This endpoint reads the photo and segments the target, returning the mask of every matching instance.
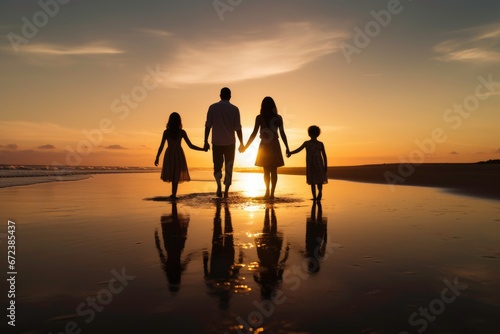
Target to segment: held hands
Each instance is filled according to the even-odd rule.
[[[238,150],[240,153],[244,153],[246,149],[246,146],[240,143],[240,147],[239,145]]]
[[[288,159],[292,154],[288,148],[286,151],[286,155]]]
[[[210,146],[208,142],[205,142],[203,147],[203,151],[206,152],[210,149]]]

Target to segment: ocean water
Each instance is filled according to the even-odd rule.
[[[16,327],[8,326],[5,316],[0,329],[21,333],[158,333],[497,333],[500,326],[500,208],[498,202],[450,194],[439,189],[401,186],[392,192],[388,186],[331,180],[324,188],[324,198],[319,206],[313,202],[304,176],[279,175],[276,201],[268,202],[261,198],[264,190],[261,174],[235,173],[229,199],[225,202],[214,197],[215,184],[209,171],[192,171],[192,181],[179,184],[179,201],[169,202],[170,185],[161,181],[158,173],[118,174],[100,174],[82,181],[49,183],[0,189],[1,226],[0,237],[2,252],[7,255],[7,220],[16,222]],[[6,286],[2,285],[2,309],[7,310]],[[2,268],[7,268],[6,256],[2,256]]]
[[[0,188],[16,186],[21,186],[51,182],[70,181],[78,181],[90,178],[95,174],[133,173],[157,172],[159,168],[145,167],[121,167],[99,166],[76,166],[38,165],[0,165]]]
[[[131,167],[109,166],[70,166],[60,165],[62,166],[54,165],[0,165],[0,177],[16,177],[20,176],[24,177],[41,176],[48,176],[68,174],[87,173],[102,173],[131,172],[152,171],[158,168],[150,167]]]

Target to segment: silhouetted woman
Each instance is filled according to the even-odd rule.
[[[268,300],[272,299],[277,288],[282,280],[285,264],[288,258],[289,246],[286,246],[283,258],[280,260],[283,242],[283,237],[281,233],[277,231],[277,221],[274,209],[267,207],[265,210],[264,224],[262,234],[255,239],[257,253],[259,260],[259,271],[254,274],[254,279],[261,287],[261,294],[262,298]]]
[[[250,146],[260,128],[260,137],[261,141],[259,147],[255,164],[257,166],[263,167],[264,175],[264,180],[266,188],[265,198],[274,199],[274,195],[277,182],[277,168],[284,165],[284,162],[279,141],[279,134],[286,148],[286,153],[289,153],[287,138],[284,131],[283,119],[278,113],[276,105],[274,101],[271,97],[265,97],[262,102],[261,107],[260,114],[256,117],[253,131],[249,138],[247,143],[244,147],[245,151]]]

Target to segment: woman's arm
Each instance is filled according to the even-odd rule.
[[[197,146],[193,144],[192,143],[188,137],[187,133],[183,130],[182,131],[182,137],[186,142],[189,147],[190,148],[194,150],[202,151],[206,151],[205,149]]]
[[[285,145],[286,149],[286,154],[288,154],[290,152],[288,144],[286,135],[284,131],[284,127],[283,120],[281,116],[279,116],[279,129],[280,135]]]
[[[253,131],[250,136],[245,146],[244,147],[245,150],[250,146],[254,139],[255,138],[260,126],[260,122],[259,121],[260,115],[257,115],[256,117]]]
[[[158,166],[159,160],[160,155],[163,150],[166,139],[166,129],[163,133],[162,139],[156,156],[155,163],[154,161],[155,166]]]

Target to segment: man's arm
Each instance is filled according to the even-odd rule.
[[[238,151],[241,153],[243,153],[245,149],[245,148],[243,144],[242,130],[241,129],[236,131],[238,139],[239,139],[240,144],[238,148]]]
[[[237,130],[236,132],[238,139],[240,143],[240,145],[243,145],[243,141],[242,130],[240,129],[241,130]]]
[[[205,127],[204,140],[204,147],[203,145],[204,150],[209,150],[210,148],[210,146],[208,142],[208,138],[210,133],[210,127]]]
[[[208,139],[213,122],[212,116],[210,108],[208,109],[207,116],[205,125],[204,142],[204,147],[203,145],[204,150],[209,150],[210,148],[210,146],[208,142]]]
[[[244,150],[243,138],[242,131],[239,108],[237,108],[237,115],[235,121],[235,126],[236,130],[235,130],[240,144],[238,150],[241,152],[245,151]]]

